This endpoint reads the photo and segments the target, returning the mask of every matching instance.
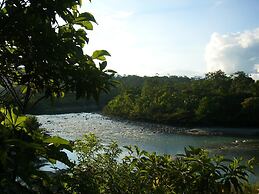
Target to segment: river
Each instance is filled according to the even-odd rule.
[[[108,143],[114,140],[121,146],[126,145],[136,145],[143,149],[160,154],[171,154],[173,155],[183,153],[184,147],[193,146],[206,148],[213,154],[222,154],[228,157],[242,157],[246,159],[249,159],[255,156],[259,157],[259,129],[208,128],[197,128],[193,129],[181,128],[163,125],[129,121],[112,119],[97,113],[74,113],[72,114],[48,115],[41,115],[37,116],[38,120],[42,125],[41,127],[46,128],[49,133],[54,136],[60,136],[66,139],[71,140],[82,138],[83,135],[90,132],[95,134],[99,137],[106,143]],[[259,171],[257,167],[256,174],[259,175]],[[258,176],[254,178],[258,180]]]

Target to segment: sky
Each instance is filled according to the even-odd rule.
[[[95,50],[104,49],[110,52],[111,56],[108,60],[108,67],[116,71],[121,75],[144,75],[148,76],[161,75],[175,75],[198,76],[210,71],[222,70],[229,74],[239,71],[243,71],[256,77],[259,72],[259,0],[93,0],[91,4],[85,0],[81,11],[87,11],[93,14],[98,22],[93,31],[89,33],[90,41],[85,50],[88,54]]]

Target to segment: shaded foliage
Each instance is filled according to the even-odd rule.
[[[238,72],[230,76],[221,71],[206,74],[204,78],[194,78],[178,77],[174,76],[170,77],[148,77],[138,78],[138,82],[129,79],[129,77],[121,78],[122,84],[121,89],[121,93],[111,101],[108,104],[104,109],[105,114],[123,117],[131,119],[136,119],[152,121],[177,125],[208,125],[235,126],[259,126],[258,115],[259,117],[258,106],[258,81],[255,81],[243,72]]]
[[[92,30],[95,19],[89,12],[80,13],[78,8],[82,5],[80,0],[51,1],[17,0],[0,0],[0,110],[0,193],[57,193],[58,189],[64,186],[55,178],[58,173],[45,171],[43,166],[59,162],[63,163],[69,167],[73,166],[64,150],[72,150],[71,143],[59,137],[51,137],[44,131],[39,129],[39,125],[35,119],[22,115],[30,108],[45,98],[63,97],[66,92],[74,93],[77,98],[85,97],[97,99],[101,91],[107,92],[113,84],[112,77],[115,71],[105,69],[107,64],[105,56],[111,56],[106,50],[97,50],[92,55],[88,55],[83,52],[83,48],[88,41],[86,30]],[[32,102],[33,97],[39,97]]]
[[[37,94],[41,93],[42,95],[39,100],[50,97],[63,96],[65,92],[71,91],[75,92],[76,98],[93,96],[96,100],[101,91],[108,91],[112,83],[111,78],[115,71],[105,69],[107,64],[105,56],[110,56],[109,52],[102,50],[97,50],[92,55],[88,55],[83,52],[83,48],[88,41],[86,30],[92,30],[92,23],[96,23],[94,18],[89,12],[80,13],[78,9],[82,2],[69,0],[63,1],[52,1],[2,0],[0,3],[0,66],[0,84],[3,88],[1,94],[7,104],[12,103],[19,107],[23,113],[28,109],[30,99]],[[99,64],[95,63],[99,60]],[[39,102],[36,99],[35,103]]]
[[[79,163],[75,167],[68,171],[65,179],[67,182],[67,188],[70,192],[81,193],[116,193],[120,194],[133,193],[155,193],[164,194],[168,193],[202,194],[239,193],[243,193],[243,185],[247,182],[248,174],[252,167],[253,160],[248,161],[247,165],[241,164],[241,159],[228,160],[221,156],[217,156],[209,157],[208,152],[202,149],[190,147],[185,149],[185,153],[174,157],[167,155],[162,156],[155,153],[149,153],[136,147],[125,146],[123,151],[115,142],[108,145],[103,143],[91,133],[82,139],[75,142],[75,149],[78,153]],[[121,155],[122,151],[129,153]]]
[[[18,116],[17,113],[18,109],[1,109],[0,132],[0,187],[1,193],[52,193],[51,189],[53,182],[51,172],[45,171],[42,167],[47,165],[54,164],[58,161],[63,163],[69,166],[73,166],[63,149],[72,150],[70,142],[59,137],[50,137],[39,128],[39,124],[34,117]]]

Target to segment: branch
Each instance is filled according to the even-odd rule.
[[[38,99],[32,104],[31,108],[35,107],[39,102],[45,98],[47,98],[47,96],[45,95],[43,96]]]
[[[31,89],[28,83],[27,85],[27,89],[26,93],[24,97],[23,108],[22,112],[24,113],[25,111],[31,96]]]
[[[1,95],[4,96],[5,94],[3,94],[5,92],[7,93],[6,88],[3,87],[3,90],[0,92],[0,97]],[[2,94],[3,94],[3,95]]]
[[[8,78],[2,75],[0,75],[0,79],[3,84],[5,89],[8,90],[13,98],[13,100],[17,103],[18,107],[22,110],[22,104],[12,84]]]

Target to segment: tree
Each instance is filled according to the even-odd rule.
[[[39,128],[39,125],[35,119],[21,115],[20,112],[25,113],[29,106],[30,101],[35,94],[43,95],[33,103],[39,102],[43,98],[63,96],[65,92],[75,92],[77,98],[84,97],[93,97],[97,99],[101,91],[108,91],[113,84],[111,78],[115,72],[111,70],[106,70],[107,63],[105,56],[111,56],[108,52],[104,50],[95,51],[92,55],[88,55],[83,52],[83,47],[88,41],[86,30],[92,30],[95,19],[92,14],[86,12],[82,13],[78,12],[81,5],[81,0],[0,0],[0,189],[1,193],[64,193],[59,191],[65,184],[61,183],[56,178],[58,173],[45,172],[41,167],[49,163],[55,164],[57,160],[71,167],[75,164],[72,164],[64,150],[65,149],[72,151],[72,146],[70,142],[59,137],[51,137]]]
[[[112,84],[111,78],[115,72],[111,70],[105,70],[107,64],[105,56],[111,56],[108,52],[104,50],[95,51],[91,56],[84,53],[83,48],[89,40],[87,36],[86,30],[93,30],[93,25],[96,21],[93,15],[87,12],[82,13],[78,12],[81,5],[81,0],[57,0],[53,1],[43,0],[38,1],[30,0],[0,0],[0,84],[3,88],[1,91],[1,103],[7,105],[11,103],[19,107],[22,112],[26,112],[30,100],[37,92],[43,95],[33,103],[38,103],[41,99],[56,96],[63,96],[65,92],[71,91],[76,93],[76,98],[93,96],[96,100],[102,90],[107,92]],[[99,65],[95,64],[99,62]]]
[[[232,80],[231,87],[232,93],[241,94],[251,95],[252,92],[251,87],[254,83],[255,81],[253,79],[243,72],[237,72],[232,75]]]
[[[242,109],[242,115],[241,119],[242,121],[251,125],[257,125],[259,124],[258,120],[259,110],[259,97],[251,97],[244,99],[245,100],[241,103]]]
[[[213,91],[213,93],[221,95],[223,94],[227,94],[229,90],[231,82],[231,80],[225,73],[220,70],[215,72],[210,72],[205,75],[205,80],[207,81],[204,83],[208,85],[206,87],[212,91]]]

